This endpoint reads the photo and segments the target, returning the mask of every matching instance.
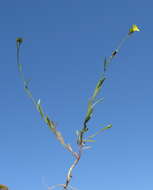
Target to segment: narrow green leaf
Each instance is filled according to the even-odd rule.
[[[102,98],[98,99],[95,103],[94,101],[93,107],[96,107],[94,106],[104,100],[104,98]]]
[[[44,113],[42,107],[40,103],[40,98],[37,102],[37,106],[36,104],[37,109],[40,114],[43,119],[44,117]]]
[[[55,125],[54,125],[53,121],[50,120],[48,116],[46,116],[45,121],[51,130],[55,129]]]
[[[86,115],[84,123],[85,124],[89,121],[92,115],[93,109],[91,100],[90,102],[89,100],[87,113]]]
[[[102,86],[106,78],[104,76],[103,78],[99,80],[94,91],[92,98],[92,100],[94,100],[99,92],[100,92]]]
[[[19,72],[22,72],[22,64],[19,63],[18,66]]]
[[[107,126],[99,130],[99,131],[92,135],[87,138],[87,139],[92,138],[93,138],[100,133],[108,129],[112,128],[112,124],[111,124]]]
[[[104,63],[104,72],[106,72],[108,63],[107,58],[105,56]]]
[[[88,140],[82,140],[85,142],[95,142],[97,141],[90,139],[86,139]]]
[[[100,88],[102,85],[105,79],[105,77],[101,79],[100,79],[97,85],[97,88]]]

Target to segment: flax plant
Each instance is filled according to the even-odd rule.
[[[94,89],[93,93],[88,102],[87,111],[84,118],[82,125],[82,128],[77,131],[76,133],[77,137],[76,142],[78,147],[78,151],[74,151],[74,150],[70,144],[66,143],[65,139],[61,133],[57,128],[55,123],[44,111],[41,101],[34,98],[32,93],[29,88],[29,80],[27,80],[24,76],[22,65],[20,62],[20,50],[22,43],[23,45],[23,40],[22,38],[18,38],[16,39],[17,59],[17,64],[21,79],[23,81],[24,89],[27,94],[32,101],[36,109],[39,113],[42,120],[44,121],[56,138],[64,148],[70,152],[74,158],[74,161],[70,167],[69,167],[66,178],[64,183],[55,185],[48,188],[51,190],[59,186],[64,190],[70,189],[74,189],[74,187],[70,186],[70,181],[71,183],[73,169],[75,168],[82,156],[84,149],[85,149],[89,148],[88,143],[96,141],[94,140],[95,136],[106,130],[111,128],[113,124],[107,124],[109,125],[105,126],[98,131],[86,137],[85,136],[90,130],[88,124],[91,119],[95,109],[95,106],[102,101],[103,101],[103,98],[98,98],[98,96],[105,82],[106,78],[106,74],[109,65],[112,61],[119,53],[121,48],[126,41],[131,35],[137,31],[141,31],[140,30],[137,25],[132,25],[126,35],[121,41],[118,45],[116,49],[112,52],[110,56],[105,58],[103,62],[103,67],[104,69],[102,74]],[[0,190],[4,190],[1,187],[0,185]]]

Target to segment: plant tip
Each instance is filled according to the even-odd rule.
[[[131,28],[129,30],[129,34],[128,32],[129,35],[137,31],[141,31],[140,30],[137,25],[133,24]]]
[[[23,38],[19,37],[20,38],[16,38],[16,42],[20,44],[23,42]]]

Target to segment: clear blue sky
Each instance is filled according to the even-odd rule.
[[[131,24],[137,24],[142,31],[131,36],[121,50],[120,54],[115,58],[109,68],[106,82],[101,94],[106,100],[97,106],[92,120],[89,125],[91,133],[108,124],[113,123],[113,128],[98,136],[91,150],[86,150],[78,166],[74,171],[71,185],[76,187],[80,190],[91,190],[95,189],[116,190],[153,190],[153,184],[152,180],[153,174],[153,69],[153,27],[152,22],[153,14],[152,9],[153,5],[152,1],[136,1],[86,0],[17,0],[9,1],[1,1],[0,12],[0,45],[1,49],[0,58],[0,103],[1,107],[0,144],[0,183],[8,185],[11,190],[44,190],[48,188],[43,184],[51,185],[64,183],[68,168],[73,161],[73,157],[57,142],[52,134],[42,121],[31,102],[25,93],[18,72],[16,62],[16,49],[15,40],[19,35],[25,39],[22,48],[22,62],[26,76],[32,79],[30,86],[35,98],[40,98],[46,111],[57,124],[58,129],[62,132],[68,143],[75,145],[75,131],[81,127],[86,110],[88,100],[101,74],[104,56],[109,56],[122,37],[126,35]]]

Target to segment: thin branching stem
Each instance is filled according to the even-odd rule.
[[[72,172],[74,168],[75,168],[79,161],[81,157],[83,149],[83,145],[80,145],[79,148],[78,155],[77,153],[77,158],[76,159],[70,167],[68,171],[67,177],[66,178],[66,182],[64,186],[63,190],[66,190],[68,187],[72,177]]]
[[[57,139],[68,151],[72,153],[72,154],[75,158],[74,162],[73,162],[68,171],[65,184],[59,184],[51,187],[51,189],[52,189],[58,186],[62,186],[64,190],[73,189],[75,189],[70,186],[70,182],[72,178],[72,174],[73,170],[81,159],[82,153],[85,147],[85,143],[87,142],[91,142],[94,140],[90,140],[94,137],[101,132],[112,127],[112,125],[109,125],[100,130],[87,138],[87,140],[84,139],[85,133],[88,132],[88,123],[91,118],[96,104],[103,100],[104,99],[96,99],[101,89],[106,78],[105,75],[108,66],[116,56],[127,39],[136,31],[140,31],[140,30],[136,25],[132,25],[127,35],[122,39],[117,47],[108,58],[105,58],[104,63],[104,71],[101,78],[100,79],[97,84],[93,94],[89,101],[88,102],[88,106],[86,115],[84,120],[82,129],[78,132],[77,138],[78,152],[74,152],[70,144],[66,144],[64,139],[61,133],[57,130],[55,125],[53,121],[44,113],[39,100],[38,102],[34,99],[32,94],[28,87],[28,83],[30,83],[26,80],[25,79],[24,74],[22,70],[22,64],[20,64],[19,55],[20,57],[20,45],[22,44],[23,40],[22,38],[17,38],[16,40],[17,54],[17,63],[21,78],[23,82],[24,86],[24,88],[26,92],[36,107],[42,118],[51,130],[55,135]]]

